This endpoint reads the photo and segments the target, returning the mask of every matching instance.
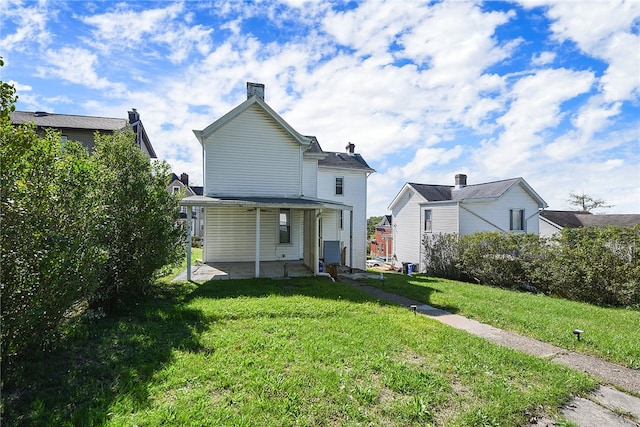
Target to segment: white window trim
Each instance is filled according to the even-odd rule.
[[[526,230],[525,209],[521,208],[511,208],[509,211],[509,230],[513,232],[526,232]],[[513,214],[515,210],[520,212],[520,224],[517,224],[521,227],[519,228],[514,228]]]
[[[278,208],[277,223],[277,240],[279,246],[289,246],[293,245],[293,234],[292,232],[293,228],[292,224],[293,218],[293,211],[289,208]],[[289,242],[281,242],[280,227],[281,227],[280,220],[280,216],[283,211],[288,212],[288,230]]]
[[[433,227],[433,213],[432,209],[423,209],[423,232],[432,233]],[[428,211],[429,213],[429,219],[428,228],[427,225],[427,220],[426,215]]]
[[[345,180],[344,176],[336,176],[334,182],[334,192],[336,196],[344,196],[345,192]],[[338,187],[338,179],[342,180],[341,181],[341,193],[337,193]]]

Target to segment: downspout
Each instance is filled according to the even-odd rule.
[[[259,207],[256,207],[256,235],[255,239],[256,243],[255,252],[255,271],[254,273],[256,278],[259,278],[260,274],[260,223],[261,211]]]
[[[187,281],[191,281],[191,261],[192,239],[192,206],[188,205],[187,208],[187,229],[186,246],[187,268]]]

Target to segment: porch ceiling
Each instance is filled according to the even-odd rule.
[[[180,206],[208,206],[239,207],[262,208],[284,208],[307,209],[325,209],[353,210],[352,206],[337,202],[326,200],[300,197],[296,198],[289,198],[285,197],[281,198],[265,197],[220,197],[198,196],[189,196],[180,200]]]

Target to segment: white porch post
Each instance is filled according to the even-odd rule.
[[[314,249],[314,254],[313,259],[314,265],[313,270],[316,277],[320,273],[319,268],[319,260],[320,246],[319,241],[320,243],[319,236],[319,220],[320,212],[317,208],[314,211],[314,237],[313,235],[314,243],[313,241]]]
[[[192,238],[192,206],[188,205],[186,214],[187,218],[186,224],[187,224],[186,250],[187,262],[187,281],[191,281],[191,260]]]
[[[351,210],[350,213],[350,223],[349,250],[349,266],[352,270],[353,266],[353,210]]]
[[[256,235],[255,240],[256,244],[255,251],[255,276],[256,278],[260,277],[260,222],[261,212],[260,208],[256,208]]]

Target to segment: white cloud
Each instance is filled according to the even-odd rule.
[[[541,66],[545,65],[550,64],[555,60],[556,56],[557,55],[553,52],[549,51],[545,51],[533,55],[531,62],[533,66]]]
[[[47,66],[40,66],[36,67],[39,73],[43,77],[47,77],[56,76],[62,80],[81,85],[94,89],[114,90],[119,93],[125,92],[125,86],[120,83],[112,83],[106,78],[99,76],[95,69],[98,63],[99,59],[97,55],[86,49],[82,48],[76,48],[64,47],[58,50],[48,49],[45,54],[45,59],[47,62]]]
[[[34,42],[40,45],[46,45],[50,43],[52,38],[46,27],[49,20],[55,18],[56,12],[47,8],[45,3],[29,3],[25,6],[23,2],[10,0],[0,2],[0,13],[3,22],[0,33],[0,45],[4,51],[4,55],[14,50],[21,52],[26,49],[30,49]],[[13,26],[9,23],[15,24],[15,30],[11,31]]]

